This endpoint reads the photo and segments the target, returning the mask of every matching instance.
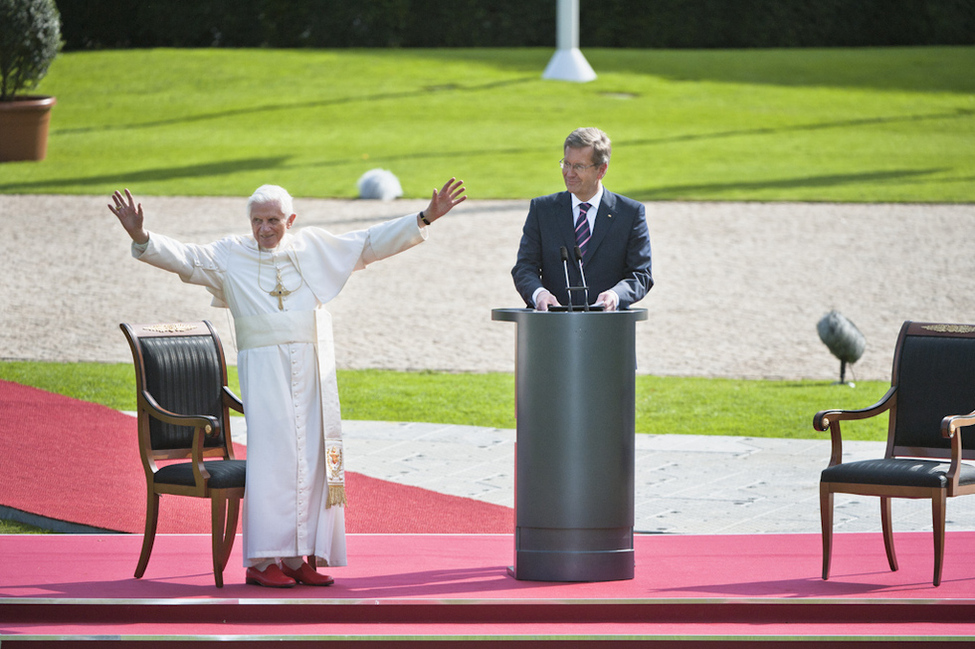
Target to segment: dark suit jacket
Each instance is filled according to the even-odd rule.
[[[583,262],[583,267],[589,288],[589,300],[592,304],[601,292],[612,288],[620,296],[619,308],[623,310],[644,297],[653,284],[651,269],[651,247],[643,204],[604,189]],[[560,250],[564,245],[569,253],[569,280],[572,286],[581,286],[580,273],[573,252],[576,244],[570,193],[563,192],[532,199],[512,275],[516,288],[528,306],[533,307],[532,296],[537,288],[545,287],[564,305],[568,304],[568,293]],[[583,304],[582,292],[574,292],[573,304]]]

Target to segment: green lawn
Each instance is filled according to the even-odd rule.
[[[769,381],[642,376],[636,378],[636,429],[638,433],[724,435],[828,439],[828,434],[815,432],[810,424],[815,411],[830,408],[861,408],[875,403],[890,386],[883,382],[862,382],[854,388],[818,381]],[[412,373],[376,370],[345,370],[338,373],[343,418],[352,420],[413,421],[515,429],[513,375],[504,373],[456,374],[437,372]],[[135,410],[134,372],[129,364],[0,362],[0,379],[22,383],[122,410]],[[844,439],[883,440],[886,434],[886,416],[872,420],[844,423]],[[230,385],[239,394],[235,366],[230,368]]]
[[[358,176],[374,166],[393,170],[409,196],[424,196],[451,174],[466,180],[471,198],[525,198],[562,189],[557,164],[564,135],[579,125],[598,125],[610,134],[616,146],[607,186],[642,200],[744,200],[973,202],[975,191],[975,47],[871,49],[690,51],[597,49],[584,51],[600,78],[589,84],[544,81],[539,77],[552,52],[548,49],[328,50],[146,50],[62,53],[37,91],[57,95],[48,158],[42,163],[5,163],[0,176],[0,193],[63,193],[106,194],[125,185],[139,195],[247,195],[266,181],[287,186],[296,196],[353,197]]]
[[[0,519],[0,534],[35,534],[48,533],[49,531],[43,528],[38,527],[17,522]]]

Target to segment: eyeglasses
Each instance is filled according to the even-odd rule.
[[[570,169],[576,173],[580,173],[589,168],[599,166],[595,164],[586,165],[578,164],[570,164],[566,162],[564,158],[558,162],[563,171],[567,171]]]

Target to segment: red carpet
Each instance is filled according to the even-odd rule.
[[[820,647],[880,649],[888,639],[911,649],[972,646],[975,635],[975,562],[966,561],[965,550],[975,539],[975,532],[949,533],[944,583],[935,589],[930,582],[932,551],[928,533],[897,534],[901,571],[888,571],[879,534],[838,534],[831,580],[819,579],[821,543],[818,534],[741,536],[641,535],[635,538],[636,570],[633,580],[589,583],[546,583],[514,580],[507,572],[513,549],[513,535],[349,535],[350,566],[328,570],[337,580],[331,588],[298,587],[281,591],[245,585],[238,541],[225,573],[225,588],[215,588],[210,568],[207,536],[160,536],[144,579],[131,576],[141,547],[138,535],[0,535],[0,641],[4,648],[37,647],[36,640],[83,640],[120,641],[106,646],[179,647],[220,641],[222,647],[311,646],[314,641],[341,649],[409,646],[523,648],[543,639],[559,649],[600,647],[615,641],[622,647],[656,646],[677,649],[712,647],[806,649]]]
[[[138,449],[136,419],[101,405],[89,403],[10,382],[0,380],[0,505],[48,518],[120,532],[141,533],[144,528],[146,487]],[[513,509],[397,484],[349,472],[347,476],[350,505],[345,516],[348,533],[510,533],[513,529]],[[158,532],[162,534],[209,533],[209,500],[190,498],[162,497]],[[246,456],[246,448],[236,444],[235,449],[238,459]]]
[[[138,535],[0,535],[0,604],[8,598],[66,598],[72,600],[158,599],[176,597],[247,600],[274,599],[289,603],[297,599],[359,601],[368,606],[416,597],[427,601],[541,599],[550,602],[607,599],[616,603],[643,600],[751,600],[758,599],[821,601],[839,599],[851,604],[868,600],[911,603],[956,601],[975,608],[975,565],[967,551],[975,541],[975,532],[949,532],[946,536],[946,560],[942,585],[931,585],[932,554],[930,534],[918,532],[895,533],[900,570],[889,571],[880,533],[836,534],[832,573],[828,582],[821,579],[821,541],[818,534],[707,535],[635,535],[635,579],[604,582],[538,582],[513,579],[507,570],[513,560],[514,534],[480,535],[348,535],[349,566],[327,569],[337,579],[333,588],[270,589],[244,585],[241,542],[235,543],[227,568],[224,588],[214,586],[208,535],[160,535],[143,579],[132,577],[142,547]],[[975,628],[975,616],[964,620]]]
[[[301,587],[279,591],[245,585],[239,539],[224,574],[225,588],[216,589],[210,565],[207,505],[188,498],[164,498],[163,527],[143,580],[132,577],[142,543],[139,534],[73,535],[0,535],[0,641],[4,648],[91,647],[110,638],[117,647],[155,647],[297,647],[326,642],[336,649],[388,646],[455,648],[548,646],[570,649],[616,646],[702,649],[710,647],[788,649],[825,646],[848,649],[901,646],[923,649],[971,646],[975,639],[975,564],[966,555],[975,540],[975,532],[948,533],[942,586],[931,586],[932,552],[930,533],[896,534],[900,571],[887,569],[881,534],[836,534],[831,580],[820,580],[820,535],[636,535],[636,572],[633,580],[589,583],[550,583],[517,581],[507,571],[514,554],[512,510],[351,474],[349,522],[349,566],[330,570],[337,583],[328,589]],[[51,518],[127,532],[142,532],[145,490],[133,418],[103,407],[0,381],[0,504]]]

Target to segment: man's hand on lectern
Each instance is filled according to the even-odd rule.
[[[553,306],[559,306],[559,303],[555,296],[548,291],[543,289],[538,295],[536,299],[536,310],[541,311],[546,311]]]
[[[608,290],[598,295],[595,306],[603,306],[605,311],[617,311],[619,303],[619,298],[615,291]]]

